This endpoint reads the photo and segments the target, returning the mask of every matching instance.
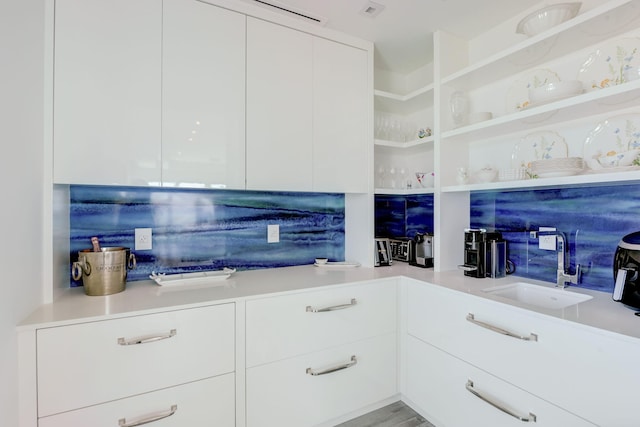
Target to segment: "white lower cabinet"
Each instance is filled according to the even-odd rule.
[[[346,286],[327,290],[306,292],[281,296],[270,297],[248,301],[246,305],[247,354],[246,358],[248,367],[259,365],[348,343],[361,339],[384,334],[396,331],[397,302],[396,295],[396,280],[389,279],[360,285]]]
[[[504,381],[409,335],[407,345],[407,368],[408,374],[406,395],[413,403],[421,408],[429,419],[439,427],[463,427],[475,425],[480,426],[503,427],[520,426],[525,422],[547,427],[582,427],[595,425]]]
[[[635,408],[635,388],[640,380],[640,372],[635,367],[640,357],[640,346],[638,341],[512,306],[483,298],[420,282],[410,282],[407,293],[407,326],[409,334],[490,373],[535,395],[599,425],[621,427],[638,426]],[[579,310],[579,307],[570,307],[564,310]]]
[[[202,426],[235,427],[235,375],[232,373],[221,376],[202,380],[124,399],[114,401],[39,419],[38,427],[65,427],[76,426],[109,427],[119,426],[123,427],[147,424],[165,427]]]
[[[37,331],[38,415],[43,417],[145,393],[176,385],[233,372],[235,368],[235,304],[224,304],[204,307],[41,329]]]
[[[396,334],[392,333],[336,347],[247,369],[247,427],[298,427],[313,426],[390,397],[397,393],[396,376]]]

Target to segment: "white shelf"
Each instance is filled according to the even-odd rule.
[[[374,90],[375,100],[374,106],[376,111],[381,111],[406,114],[432,107],[433,103],[434,85],[430,84],[413,91],[405,95],[398,94],[380,90]]]
[[[434,188],[421,188],[401,189],[379,188],[375,188],[375,195],[411,195],[430,194],[434,194]]]
[[[640,2],[636,0],[612,0],[603,5],[587,11],[566,22],[536,36],[527,39],[522,42],[462,69],[442,79],[442,85],[454,87],[458,90],[471,90],[519,73],[530,68],[538,63],[555,59],[592,45],[638,27],[640,20]],[[627,21],[625,25],[620,24]]]
[[[640,96],[640,80],[638,80],[607,88],[589,92],[573,97],[535,107],[475,124],[444,132],[441,138],[448,143],[452,143],[511,134],[525,129],[535,123],[542,122],[547,126],[584,119],[593,115],[595,110],[599,115],[639,104]]]
[[[442,188],[443,193],[469,192],[478,191],[500,191],[534,189],[583,186],[604,185],[625,182],[640,181],[640,171],[633,171],[631,172],[603,173],[586,173],[578,175],[556,178],[540,178],[516,181],[502,181],[479,184],[475,184],[448,186]]]
[[[424,138],[406,142],[398,142],[394,141],[382,140],[378,139],[374,140],[374,144],[378,146],[393,148],[402,149],[406,149],[428,145],[432,145],[434,141],[434,136]]]

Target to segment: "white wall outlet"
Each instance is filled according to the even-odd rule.
[[[267,227],[267,243],[278,243],[279,241],[279,225],[275,224],[269,224]]]
[[[135,250],[152,250],[152,228],[135,228]]]
[[[552,232],[557,230],[553,227],[540,227],[539,230],[540,234],[539,235],[539,249],[546,250],[550,250],[555,251],[557,247],[556,238],[556,234],[545,235],[541,233],[546,232]]]

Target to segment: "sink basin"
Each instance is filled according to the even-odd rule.
[[[498,296],[541,308],[554,309],[561,309],[592,299],[592,296],[565,290],[553,288],[522,282],[518,282],[512,284],[497,286],[482,290],[489,294]]]

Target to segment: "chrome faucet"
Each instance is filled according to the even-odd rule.
[[[580,264],[576,264],[576,270],[574,275],[565,270],[565,264],[567,271],[569,267],[566,247],[564,236],[560,233],[557,233],[557,252],[558,256],[557,271],[557,280],[556,287],[564,289],[567,285],[567,283],[572,284],[578,284],[580,273]]]

